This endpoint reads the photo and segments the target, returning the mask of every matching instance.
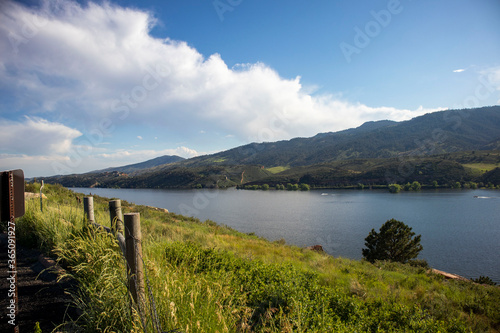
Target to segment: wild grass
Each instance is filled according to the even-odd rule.
[[[157,211],[146,207],[122,202],[124,212],[137,211],[141,213],[141,225],[143,237],[143,253],[147,284],[153,296],[160,326],[164,332],[175,329],[185,332],[460,332],[498,332],[500,328],[500,291],[498,287],[481,285],[470,282],[449,281],[422,268],[387,262],[369,263],[330,256],[245,234],[209,221],[202,222],[196,219]],[[83,218],[83,210],[73,193],[57,186],[48,186],[46,193],[48,197],[43,214],[39,210],[39,202],[28,202],[26,215],[18,221],[19,238],[27,244],[39,247],[58,256],[59,260],[78,284],[78,290],[73,293],[75,306],[80,309],[81,316],[73,322],[87,332],[131,332],[154,331],[155,320],[150,307],[143,317],[131,306],[131,299],[127,291],[125,265],[118,246],[112,235],[87,226]],[[106,199],[94,197],[96,222],[109,226]]]
[[[467,163],[465,164],[461,164],[466,168],[467,168],[471,170],[471,172],[479,174],[483,174],[494,169],[500,165],[497,162],[496,164],[490,163]]]
[[[290,169],[290,166],[275,166],[277,167],[266,168],[266,170],[272,173],[272,174],[276,174],[287,170]]]

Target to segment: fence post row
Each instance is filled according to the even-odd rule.
[[[84,208],[85,216],[89,224],[103,229],[109,232],[113,232],[116,236],[121,249],[126,259],[127,271],[128,287],[134,301],[137,305],[140,312],[146,311],[146,302],[144,276],[142,254],[142,237],[140,225],[140,213],[130,213],[122,215],[120,200],[114,200],[109,202],[109,209],[112,228],[110,229],[95,223],[94,218],[93,197],[84,197]],[[122,233],[123,229],[125,232],[125,238]]]

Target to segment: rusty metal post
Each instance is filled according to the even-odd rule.
[[[13,172],[9,172],[9,178],[8,182],[9,190],[10,216],[9,223],[9,245],[8,243],[9,249],[14,251],[9,251],[9,255],[13,254],[13,258],[9,256],[9,259],[13,260],[12,265],[9,260],[9,274],[13,274],[7,279],[12,279],[14,283],[14,291],[13,298],[10,300],[11,304],[14,303],[14,325],[13,332],[19,332],[19,328],[15,319],[18,314],[18,297],[17,274],[17,258],[16,249],[15,226],[15,213],[14,190],[14,177]],[[13,227],[13,231],[11,235],[12,229]],[[13,241],[11,244],[11,239]]]
[[[12,326],[12,332],[19,332],[18,319],[18,310],[19,304],[17,278],[17,262],[15,224],[15,218],[24,215],[25,206],[24,205],[24,174],[22,170],[14,170],[0,173],[0,220],[4,221],[8,221],[8,226],[7,230],[8,238],[7,253],[8,258],[7,262],[8,266],[7,271],[8,275],[7,279],[8,283],[7,297],[8,295],[7,316],[6,314],[8,324]]]

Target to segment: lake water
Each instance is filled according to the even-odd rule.
[[[469,278],[487,276],[500,284],[500,192],[493,190],[430,190],[392,194],[383,190],[329,190],[302,192],[274,191],[254,191],[230,189],[224,190],[176,190],[73,188],[76,192],[126,200],[130,202],[164,208],[172,212],[196,217],[203,221],[209,219],[246,233],[252,232],[270,240],[284,239],[288,243],[303,247],[319,244],[331,255],[357,259],[361,258],[361,250],[364,246],[364,239],[372,229],[378,230],[385,221],[394,218],[412,227],[414,232],[422,235],[421,243],[424,247],[418,258],[426,259],[432,267]]]

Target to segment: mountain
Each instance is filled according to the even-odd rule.
[[[402,122],[383,121],[377,122],[368,122],[357,128],[331,133],[322,133],[310,138],[297,138],[285,141],[260,143],[253,143],[215,154],[185,160],[182,164],[186,166],[241,164],[253,164],[262,165],[267,168],[282,166],[294,167],[349,159],[370,158],[386,158],[397,157],[403,154],[410,155],[428,155],[470,150],[476,150],[497,149],[500,138],[500,106],[465,110],[451,110],[431,113]]]
[[[87,174],[45,178],[49,182],[58,182],[66,186],[133,187],[162,188],[223,187],[247,184],[305,183],[322,187],[339,187],[355,185],[359,183],[383,185],[392,182],[403,183],[414,181],[429,184],[436,181],[440,184],[451,184],[456,182],[485,181],[496,184],[498,171],[494,171],[483,179],[483,174],[500,166],[500,106],[472,109],[435,112],[401,122],[387,121],[367,122],[359,127],[336,132],[321,133],[309,138],[297,138],[276,142],[252,143],[215,154],[186,159],[157,159],[119,168],[112,168]]]
[[[90,173],[116,172],[127,173],[131,173],[140,171],[146,169],[152,168],[160,165],[164,165],[184,160],[184,158],[174,155],[165,155],[153,159],[138,163],[134,164],[127,165],[119,167],[114,167],[101,170],[93,171]]]

